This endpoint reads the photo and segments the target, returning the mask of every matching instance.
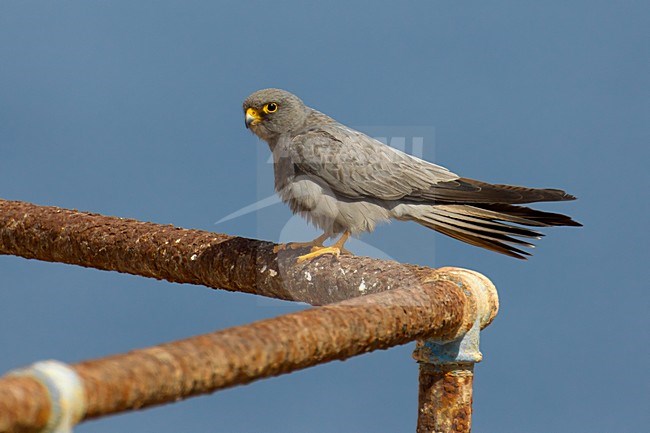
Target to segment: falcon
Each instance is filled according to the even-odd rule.
[[[311,242],[282,244],[275,249],[311,247],[310,252],[299,257],[298,261],[309,260],[325,254],[350,253],[343,247],[349,236],[373,231],[377,225],[392,219],[415,222],[460,241],[520,259],[530,255],[521,247],[533,247],[530,239],[540,239],[543,235],[533,228],[556,226],[582,226],[568,216],[532,209],[521,204],[537,202],[575,200],[574,196],[558,189],[544,189],[488,183],[459,176],[445,168],[402,152],[347,126],[320,112],[305,105],[300,98],[282,89],[264,89],[251,94],[243,103],[246,127],[267,143],[273,155],[275,190],[293,213],[299,214],[324,232]],[[325,240],[339,235],[339,239],[330,246],[324,246]]]

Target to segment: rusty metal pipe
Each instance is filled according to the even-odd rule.
[[[438,279],[456,283],[468,296],[469,304],[474,312],[475,322],[469,331],[451,342],[433,338],[417,341],[413,356],[420,364],[419,373],[418,414],[417,433],[467,433],[471,432],[473,370],[475,363],[482,361],[482,355],[479,349],[480,330],[490,324],[498,312],[498,299],[496,289],[488,279],[476,272],[454,268],[440,268]]]
[[[192,230],[133,220],[0,199],[0,253],[52,262],[58,262],[167,280],[172,282],[202,285],[213,288],[244,292],[275,298],[304,302],[314,305],[322,305],[399,287],[414,287],[434,271],[422,267],[363,257],[342,256],[337,259],[331,256],[325,256],[303,263],[296,263],[296,257],[306,251],[294,250],[281,251],[278,255],[273,252],[274,243],[197,230]]]
[[[449,340],[463,334],[475,322],[471,314],[466,314],[467,296],[462,287],[452,282],[433,278],[415,287],[397,289],[311,309],[162,345],[96,360],[82,362],[71,366],[83,383],[85,399],[85,419],[170,402],[267,377],[282,374],[337,359],[343,359],[373,350],[384,349],[420,338],[434,338],[438,340]],[[9,376],[0,379],[0,432],[17,431],[38,431],[48,419],[48,403],[44,391],[33,378]]]
[[[73,366],[82,379],[89,399],[86,417],[95,417],[118,411],[171,401],[349,356],[427,336],[428,340],[418,342],[414,356],[424,365],[421,370],[421,404],[425,407],[438,407],[440,412],[421,410],[418,419],[418,431],[423,432],[448,413],[438,389],[448,375],[439,375],[436,371],[448,371],[445,359],[451,352],[478,363],[478,331],[492,320],[498,308],[496,292],[488,279],[473,272],[451,268],[437,270],[362,257],[322,257],[299,265],[294,258],[303,251],[288,251],[274,254],[272,243],[195,230],[191,230],[20,202],[0,200],[0,253],[47,261],[60,262],[150,277],[321,305],[365,295],[373,295],[246,326]],[[47,422],[51,414],[44,386],[32,377],[11,377],[0,378],[0,431],[36,431]],[[471,380],[463,383],[471,394]],[[366,310],[378,315],[367,318]]]
[[[474,363],[465,363],[453,365],[447,364],[440,364],[421,363],[419,370],[418,416],[417,433],[469,433],[471,429],[473,371]]]

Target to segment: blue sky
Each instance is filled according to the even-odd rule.
[[[0,1],[0,197],[270,240],[310,235],[281,203],[216,225],[222,217],[273,193],[267,147],[244,129],[241,101],[250,93],[263,87],[282,87],[299,95],[307,103],[349,125],[383,136],[423,136],[423,156],[462,175],[492,182],[563,188],[579,197],[577,202],[545,205],[541,208],[568,213],[584,224],[585,228],[547,230],[532,259],[525,263],[450,240],[414,224],[393,223],[350,244],[351,250],[428,266],[458,266],[477,270],[490,277],[500,291],[501,310],[495,322],[482,333],[483,362],[475,369],[474,431],[524,432],[634,432],[650,424],[647,408],[650,393],[648,232],[649,134],[648,2],[587,1],[346,2],[345,6],[304,2],[116,1]],[[304,306],[202,288],[12,257],[0,257],[0,372],[48,358],[71,362],[122,352],[291,312]],[[417,403],[417,370],[408,345],[161,407],[85,423],[75,430],[82,433],[118,431],[414,432]]]

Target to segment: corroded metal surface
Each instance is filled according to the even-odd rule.
[[[154,347],[77,364],[71,366],[82,379],[86,397],[86,419],[123,411],[159,404],[209,392],[262,378],[286,373],[336,359],[344,359],[362,353],[406,343],[418,338],[448,338],[464,325],[462,311],[445,307],[447,301],[462,306],[465,302],[464,295],[455,284],[443,281],[433,281],[416,288],[401,288],[311,309]],[[0,420],[5,419],[20,406],[24,414],[43,414],[43,398],[35,398],[33,390],[0,409]],[[14,376],[0,379],[0,396],[9,386],[19,390],[29,385],[30,378],[22,378],[25,382],[16,385]],[[0,432],[12,431],[4,426],[0,425]]]
[[[46,424],[50,415],[50,400],[45,387],[33,378],[7,376],[0,379],[0,432],[24,433],[40,431]]]
[[[183,229],[175,227],[52,207],[39,206],[23,202],[0,200],[0,254],[9,254],[31,259],[72,264],[99,269],[115,271],[176,282],[203,285],[214,288],[251,293],[281,299],[300,301],[316,306],[399,287],[419,285],[422,280],[431,276],[432,269],[363,257],[326,256],[298,265],[295,258],[305,250],[290,250],[273,253],[273,243],[196,230]]]
[[[492,322],[498,311],[498,297],[496,289],[492,283],[482,275],[473,271],[455,268],[441,268],[436,275],[439,281],[453,282],[467,295],[467,311],[474,320],[474,324],[466,333],[451,341],[442,341],[434,338],[417,340],[413,356],[420,364],[419,389],[419,407],[417,427],[417,433],[435,433],[470,432],[471,426],[473,365],[483,359],[479,348],[480,330]]]
[[[87,400],[87,418],[168,402],[292,371],[325,362],[421,339],[443,343],[456,341],[478,326],[484,327],[493,319],[499,306],[495,290],[485,277],[471,271],[448,268],[437,270],[362,257],[326,256],[304,263],[296,263],[296,257],[305,252],[288,250],[275,255],[272,243],[207,232],[18,202],[0,200],[0,254],[10,254],[32,259],[65,263],[235,291],[326,306],[146,349],[72,365],[83,381]],[[427,363],[421,365],[420,412],[418,432],[470,431],[472,363],[459,368]],[[49,415],[49,401],[42,386],[29,377],[0,377],[0,431],[36,431],[45,424]],[[418,361],[432,359],[420,344]]]
[[[417,342],[413,356],[419,362],[423,363],[442,364],[473,363],[482,361],[482,355],[479,349],[480,330],[490,324],[498,312],[498,295],[495,287],[487,278],[476,272],[464,269],[454,268],[440,268],[434,275],[440,281],[447,281],[456,284],[467,296],[467,305],[465,309],[467,317],[474,317],[475,322],[472,327],[459,338],[451,341],[442,341],[438,339],[421,340]]]
[[[474,363],[456,364],[457,365],[447,364],[442,365],[426,364],[420,364],[419,383],[419,407],[417,433],[469,433],[471,429],[473,371]]]

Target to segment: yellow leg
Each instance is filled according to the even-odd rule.
[[[336,243],[329,247],[319,246],[314,246],[310,253],[303,255],[298,257],[297,262],[300,263],[320,256],[326,254],[334,254],[337,258],[341,253],[346,254],[352,254],[344,248],[344,244],[348,239],[350,235],[349,231],[345,231],[341,237]]]
[[[273,249],[274,253],[288,249],[298,249],[306,247],[322,247],[324,242],[330,237],[327,233],[325,233],[313,240],[308,242],[295,242],[283,244],[276,245]]]

